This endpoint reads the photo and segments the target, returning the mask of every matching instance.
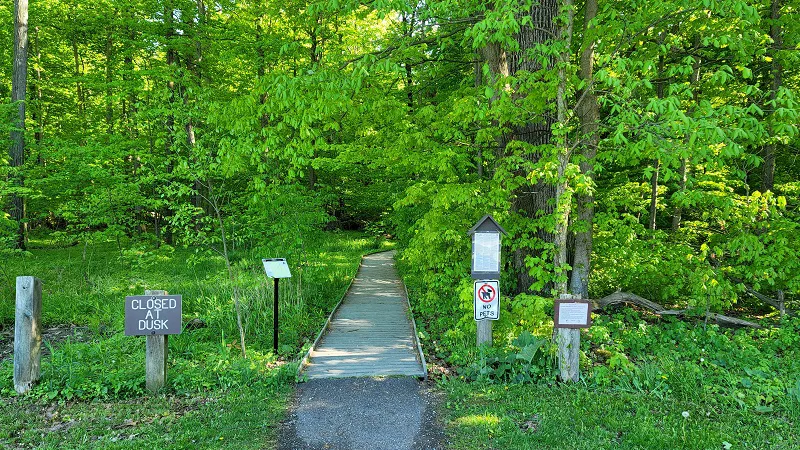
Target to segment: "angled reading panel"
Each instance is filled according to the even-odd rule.
[[[285,258],[271,258],[269,259],[262,259],[265,271],[267,276],[271,278],[290,278],[291,274],[287,262]]]

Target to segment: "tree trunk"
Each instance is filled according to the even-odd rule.
[[[105,69],[106,82],[105,117],[108,135],[113,133],[114,124],[113,111],[112,85],[113,79],[113,55],[114,49],[113,34],[110,29],[107,34],[105,49],[106,68]]]
[[[650,181],[651,189],[650,207],[648,228],[651,230],[656,230],[657,201],[658,187],[658,180],[660,165],[659,159],[655,159],[653,162],[653,170]]]
[[[594,180],[593,165],[599,140],[598,128],[599,114],[599,106],[597,97],[594,92],[593,79],[593,70],[595,41],[584,40],[581,56],[578,75],[585,83],[585,87],[578,97],[577,112],[581,124],[582,156],[580,163],[581,172],[590,180]],[[588,298],[588,291],[591,263],[591,256],[593,241],[592,233],[594,212],[594,198],[592,193],[576,195],[576,207],[577,219],[584,230],[575,233],[575,245],[570,282],[570,292],[583,298]],[[585,8],[584,36],[591,29],[590,23],[596,16],[598,7],[597,0],[587,0]]]
[[[169,73],[167,82],[168,94],[168,112],[166,122],[165,156],[167,160],[167,176],[171,176],[173,169],[173,163],[172,163],[175,132],[175,124],[174,107],[176,96],[176,83],[173,77],[174,73]],[[178,65],[178,56],[173,39],[175,38],[174,19],[175,12],[171,3],[165,6],[166,30],[166,59],[168,70],[174,71],[174,66]],[[173,239],[173,234],[171,228],[167,226],[163,231],[164,240],[168,245],[172,245]],[[169,215],[169,206],[164,206],[161,216],[165,218]]]
[[[80,57],[76,38],[73,38],[72,43],[73,56],[75,69],[74,70],[74,75],[76,79],[77,109],[80,116],[84,116],[85,100],[80,78],[82,74]]]
[[[39,27],[34,27],[34,50],[36,61],[35,71],[36,75],[32,91],[35,93],[36,103],[32,109],[31,107],[32,119],[35,127],[34,134],[34,141],[37,145],[42,142],[44,129],[44,110],[42,102],[42,90],[41,55],[38,37],[39,37]],[[37,163],[41,163],[40,158]]]
[[[652,163],[653,170],[650,181],[651,189],[651,193],[648,228],[651,230],[656,230],[657,205],[658,191],[658,181],[660,166],[660,160],[657,154]],[[664,55],[660,55],[658,66],[658,81],[656,85],[656,93],[658,99],[664,99],[665,93],[666,82],[664,70],[665,60]],[[659,37],[659,43],[662,45],[666,36],[662,33]],[[657,148],[655,153],[658,153]]]
[[[507,52],[494,42],[489,44],[480,51],[488,63],[492,74],[500,76],[514,76],[520,71],[535,72],[542,68],[538,58],[528,56],[538,46],[547,42],[557,35],[558,30],[554,21],[558,14],[558,0],[544,0],[532,5],[529,12],[530,22],[524,24],[516,36],[520,48],[512,52]],[[535,185],[525,184],[514,190],[510,209],[524,219],[534,220],[553,213],[554,207],[551,201],[557,192],[554,184],[539,180]],[[544,115],[512,129],[510,135],[501,137],[498,143],[498,151],[501,157],[505,155],[508,143],[512,141],[520,141],[530,146],[543,146],[551,143],[553,118],[549,115]],[[515,250],[512,256],[512,263],[517,280],[515,293],[530,292],[532,286],[537,280],[532,277],[527,262],[529,258],[534,257],[549,260],[548,250],[527,245]],[[546,243],[553,243],[553,233],[541,227],[535,231],[535,238]],[[538,161],[541,156],[537,151],[526,151],[523,157],[532,162]],[[552,285],[546,285],[540,292],[548,295]],[[520,171],[516,175],[527,176],[527,172]],[[552,66],[552,59],[547,65]]]
[[[782,85],[782,66],[777,54],[783,44],[782,29],[779,23],[781,16],[781,0],[772,0],[771,5],[771,16],[770,35],[773,41],[770,54],[772,58],[772,65],[771,69],[772,75],[772,83],[770,91],[770,100],[772,104],[771,109],[774,113],[777,94]],[[777,145],[774,140],[765,145],[764,163],[762,177],[762,184],[761,191],[765,192],[774,188],[774,174],[775,170]],[[772,127],[770,123],[769,128],[772,136]]]
[[[687,180],[688,179],[687,158],[681,158],[681,163],[679,171],[679,191],[681,196],[685,193]],[[679,202],[674,209],[672,225],[672,231],[677,231],[679,230],[682,218],[682,207]]]
[[[571,195],[566,177],[566,170],[571,157],[571,148],[568,133],[560,137],[557,149],[558,170],[555,193],[556,215],[556,226],[554,236],[555,253],[553,259],[556,279],[555,288],[558,294],[567,294],[569,281],[567,270],[567,242],[569,219],[572,207]],[[563,128],[567,128],[567,106],[566,102],[567,88],[567,65],[570,59],[570,50],[573,28],[574,13],[573,8],[573,0],[563,0],[562,10],[566,10],[566,22],[559,31],[559,37],[564,43],[565,49],[559,57],[558,82],[556,99],[557,107],[557,119]]]
[[[407,100],[407,104],[409,112],[413,111],[414,100],[413,89],[413,75],[411,62],[407,60],[403,63],[405,72],[405,84]],[[403,14],[402,19],[404,33],[404,37],[409,40],[413,35],[415,23],[414,17],[416,12],[412,11],[409,15]]]
[[[483,151],[480,143],[475,142],[477,147],[476,161],[475,162],[477,171],[477,175],[479,179],[483,179],[484,175],[483,158]],[[477,61],[474,64],[474,85],[477,90],[482,84],[482,64]]]
[[[24,177],[22,173],[22,167],[25,161],[25,118],[27,78],[28,19],[28,0],[15,0],[14,7],[14,51],[11,101],[17,105],[17,119],[10,134],[11,143],[10,154],[10,166],[15,169],[12,174],[14,178],[13,184],[19,187],[24,186]],[[26,221],[25,200],[23,196],[18,193],[12,193],[11,198],[10,217],[19,223],[17,239],[17,248],[26,249],[27,226]]]
[[[699,80],[700,82],[700,72],[702,60],[699,55],[700,41],[700,36],[696,34],[693,45],[695,52],[693,70],[690,80],[690,84],[692,88],[693,104],[690,108],[687,115],[692,116],[699,103],[700,91]],[[684,157],[681,160],[679,176],[679,189],[681,198],[686,190],[686,185],[688,177],[688,158]],[[682,208],[679,202],[675,207],[673,217],[672,230],[676,231],[680,228],[680,224],[682,219]],[[687,133],[686,140],[686,146],[689,146],[690,137]]]

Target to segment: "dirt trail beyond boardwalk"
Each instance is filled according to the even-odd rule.
[[[310,381],[298,385],[291,411],[281,427],[278,448],[286,450],[319,449],[362,450],[437,450],[443,448],[444,435],[436,417],[436,395],[428,384],[417,379],[424,375],[423,364],[417,352],[416,340],[408,313],[404,289],[394,266],[393,251],[366,256],[360,270],[341,306],[332,320],[329,329],[311,354],[309,365],[303,373]]]

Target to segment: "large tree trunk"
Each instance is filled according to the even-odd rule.
[[[585,83],[585,87],[578,97],[577,112],[580,121],[582,145],[582,158],[580,162],[581,172],[590,180],[594,180],[593,165],[599,140],[598,128],[599,114],[599,106],[597,97],[594,92],[593,79],[593,71],[595,42],[584,39],[581,55],[578,75]],[[570,282],[570,292],[583,298],[588,298],[588,291],[591,263],[593,218],[594,214],[594,196],[590,193],[576,195],[576,207],[577,219],[583,230],[575,233],[575,245]],[[597,0],[587,0],[585,10],[584,36],[591,27],[590,22],[597,16]]]
[[[10,134],[11,141],[10,156],[11,167],[16,169],[13,174],[14,178],[14,184],[19,187],[24,186],[24,178],[21,171],[25,161],[25,108],[27,81],[28,15],[28,0],[15,0],[14,7],[14,53],[12,79],[12,103],[16,104],[18,113],[16,122]],[[27,230],[25,207],[25,199],[18,193],[13,193],[11,197],[10,216],[19,223],[17,239],[17,247],[25,250]]]
[[[781,16],[781,0],[772,0],[771,7],[771,16],[770,35],[773,41],[771,53],[772,61],[772,83],[770,91],[770,99],[773,103],[772,109],[774,110],[777,93],[782,84],[782,66],[777,54],[783,44],[782,33],[782,29],[779,23]],[[762,177],[762,193],[774,188],[774,178],[777,144],[773,141],[765,145],[764,163]],[[772,128],[770,124],[770,132]]]
[[[515,37],[519,44],[519,50],[509,52],[494,43],[488,45],[480,51],[488,63],[492,74],[499,76],[515,76],[519,71],[536,72],[542,68],[538,58],[529,55],[537,46],[547,42],[557,35],[558,30],[554,21],[558,14],[558,0],[543,0],[537,4],[533,4],[529,12],[531,21],[525,23]],[[551,182],[539,181],[535,185],[525,184],[513,191],[511,209],[524,219],[534,220],[553,213],[554,206],[551,200],[555,198],[556,188]],[[525,124],[514,128],[509,135],[499,138],[498,151],[501,157],[505,155],[509,142],[520,141],[532,147],[550,144],[552,135],[551,126],[554,121],[550,114],[532,118]],[[516,293],[530,292],[532,286],[537,280],[531,276],[527,263],[528,258],[535,257],[550,260],[547,250],[526,245],[515,250],[512,256],[512,262],[517,280]],[[552,243],[554,239],[552,232],[540,227],[533,237],[545,243]],[[522,156],[529,161],[536,162],[542,156],[536,151],[526,150]],[[552,285],[543,288],[540,292],[549,294]],[[520,171],[517,175],[528,176],[527,172]],[[517,236],[518,240],[525,240],[524,236]]]

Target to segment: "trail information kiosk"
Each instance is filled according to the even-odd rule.
[[[472,266],[471,275],[473,279],[482,280],[499,280],[500,276],[500,262],[501,248],[500,243],[501,233],[506,234],[505,230],[488,214],[478,221],[474,227],[467,233],[472,236]]]

